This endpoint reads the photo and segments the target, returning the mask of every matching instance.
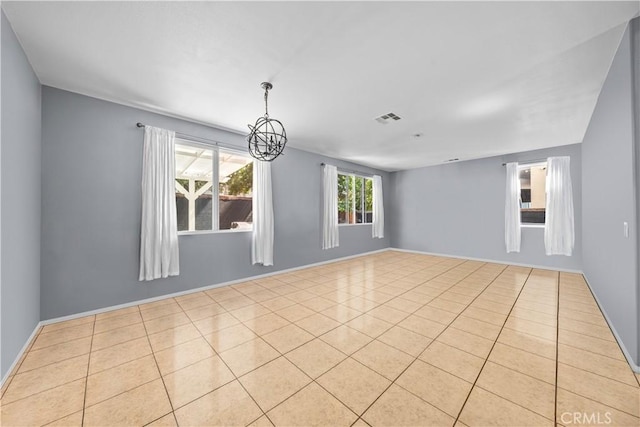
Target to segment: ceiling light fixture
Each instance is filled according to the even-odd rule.
[[[260,85],[265,91],[264,97],[265,105],[265,112],[264,116],[257,119],[254,126],[248,125],[251,132],[247,137],[249,153],[258,160],[265,161],[272,161],[280,155],[283,151],[287,142],[286,132],[281,122],[275,119],[270,118],[268,114],[268,91],[274,87],[270,82],[264,82]]]

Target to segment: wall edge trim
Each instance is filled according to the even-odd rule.
[[[6,381],[11,375],[17,366],[23,355],[26,351],[31,345],[36,336],[43,324],[42,320],[36,324],[34,329],[19,352],[11,365],[0,382],[0,388],[3,387]]]
[[[487,259],[460,256],[422,251],[396,248],[390,248],[390,250],[394,250],[402,252],[414,253],[437,256],[443,256],[458,259],[466,259],[476,261],[490,262],[505,265],[511,265],[534,268],[559,271],[564,272],[581,274],[584,278],[587,285],[607,323],[633,372],[640,373],[640,365],[636,364],[610,319],[603,307],[589,282],[587,277],[583,271],[548,267],[519,263],[508,263],[503,261],[499,261]]]
[[[390,251],[390,247],[381,249],[318,262],[262,274],[206,286],[164,295],[102,308],[60,317],[40,321],[35,327],[33,331],[19,352],[5,375],[0,382],[0,387],[3,387],[6,381],[11,375],[20,360],[33,341],[41,327],[60,322],[102,313],[156,301],[171,297],[180,296],[244,282],[249,280],[253,280],[313,267],[356,258],[368,255]]]
[[[461,259],[473,261],[487,262],[504,265],[509,265],[533,268],[571,273],[583,274],[583,271],[579,270],[561,268],[522,263],[513,262],[509,262],[491,259],[464,256],[433,252],[397,248],[393,247],[388,249],[402,252],[413,253],[435,256],[447,257],[457,259]]]
[[[149,298],[101,308],[60,317],[40,321],[41,325],[46,325],[74,319],[91,315],[99,314],[129,307],[153,302],[172,297],[176,297],[240,283],[295,271],[312,267],[324,265],[346,260],[388,251],[391,249],[389,248],[380,249],[328,260],[271,272],[259,275],[249,276],[242,278],[205,286]]]
[[[608,315],[593,289],[586,275],[584,273],[583,276],[586,283],[593,297],[597,304],[616,340],[618,345],[622,351],[631,369],[636,373],[640,373],[640,365],[636,364],[631,355],[620,336],[615,328]]]

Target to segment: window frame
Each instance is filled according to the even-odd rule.
[[[546,222],[546,178],[546,171],[548,167],[548,163],[546,159],[542,161],[538,161],[531,163],[518,164],[517,170],[518,172],[518,179],[520,179],[520,173],[522,170],[531,169],[535,167],[540,167],[544,166],[545,170],[545,221],[542,223],[522,222],[522,207],[521,205],[519,209],[520,217],[521,221],[520,226],[522,228],[545,228]],[[519,196],[519,201],[520,205],[522,204],[521,192]]]
[[[362,218],[366,220],[366,180],[372,181],[372,187],[373,185],[373,177],[371,176],[355,172],[341,171],[339,168],[337,172],[338,176],[338,183],[340,179],[340,175],[351,177],[355,181],[356,178],[362,178],[361,195],[361,206]],[[350,223],[339,223],[338,226],[360,226],[373,225],[373,217],[371,222],[366,222],[356,223],[358,222]],[[353,206],[355,207],[356,198],[354,194]],[[340,194],[338,194],[338,206],[340,199]],[[354,208],[353,212],[358,212]],[[373,199],[373,193],[372,195],[372,201]],[[338,214],[339,216],[339,209]]]
[[[220,182],[219,171],[219,165],[220,151],[243,156],[249,158],[252,162],[256,160],[251,158],[248,152],[237,149],[226,147],[222,147],[218,145],[212,145],[187,139],[175,137],[175,145],[190,146],[194,148],[204,149],[212,151],[212,230],[178,230],[178,236],[185,235],[217,234],[220,233],[244,233],[253,231],[253,222],[250,229],[219,229],[219,200],[220,192],[219,186]],[[180,178],[175,176],[176,180]]]

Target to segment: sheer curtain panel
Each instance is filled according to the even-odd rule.
[[[255,160],[253,162],[253,228],[252,251],[252,263],[267,266],[273,265],[274,220],[272,197],[271,166],[271,162]]]
[[[513,162],[506,165],[506,183],[505,206],[505,243],[507,252],[520,252],[521,238],[520,198],[520,183],[518,171],[518,162]]]
[[[149,126],[145,126],[143,156],[142,191],[141,243],[140,252],[140,266],[139,281],[150,280],[179,275],[179,258],[175,188],[175,132]]]
[[[338,212],[338,192],[337,167],[330,165],[324,165],[323,170],[323,238],[322,249],[328,249],[340,246],[339,245]]]
[[[570,171],[570,157],[565,156],[561,157],[549,157],[547,161],[546,194],[546,216],[544,236],[546,255],[562,255],[571,256],[575,241],[574,228],[574,214],[572,186]]]
[[[375,175],[373,177],[373,215],[372,234],[373,238],[384,238],[384,216],[383,193],[381,176]]]

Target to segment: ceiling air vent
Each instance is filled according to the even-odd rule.
[[[400,117],[395,114],[391,112],[386,114],[385,114],[375,118],[376,121],[382,124],[387,124],[393,121],[396,121],[401,119],[401,117]]]
[[[445,164],[447,162],[452,162],[459,161],[459,158],[453,158],[451,159],[445,160]]]

